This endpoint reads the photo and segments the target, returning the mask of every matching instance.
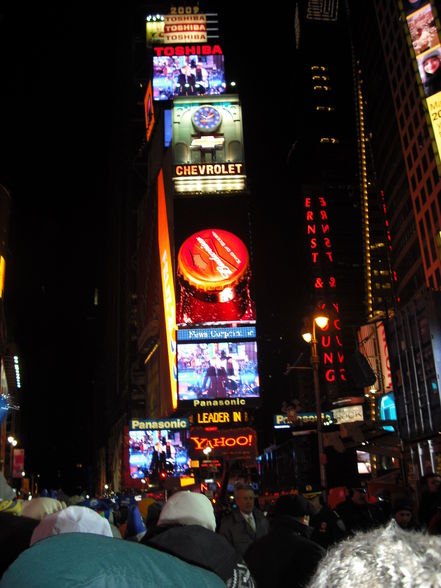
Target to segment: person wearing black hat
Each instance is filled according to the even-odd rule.
[[[345,526],[347,535],[351,535],[360,530],[366,531],[382,524],[382,519],[380,510],[375,505],[369,504],[367,500],[366,489],[360,486],[354,486],[349,489],[347,499],[336,506],[335,510],[342,520]]]
[[[301,495],[286,495],[281,497],[276,501],[274,515],[271,521],[269,534],[256,541],[248,550],[245,555],[245,560],[259,588],[273,588],[289,586],[293,588],[304,586],[314,573],[319,562],[325,554],[325,550],[309,538],[311,531],[308,525],[308,520],[315,510],[311,503]]]
[[[420,481],[421,493],[418,514],[419,522],[423,529],[429,529],[431,522],[434,517],[438,518],[439,517],[438,513],[441,512],[441,476],[436,473],[430,473],[422,477]]]
[[[430,96],[440,91],[441,91],[441,55],[438,51],[427,54],[424,58],[422,65],[424,76],[423,83],[425,96]]]
[[[392,510],[393,512],[393,517],[398,525],[403,529],[409,530],[417,528],[413,519],[413,504],[410,498],[404,496],[397,496],[393,502]]]

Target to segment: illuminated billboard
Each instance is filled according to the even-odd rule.
[[[217,13],[201,14],[199,8],[196,4],[195,6],[179,6],[170,8],[170,14],[165,15],[161,14],[151,14],[146,16],[146,43],[149,48],[156,45],[173,44],[206,43],[219,39],[219,25]]]
[[[177,385],[176,362],[176,305],[170,244],[163,174],[162,169],[159,174],[157,187],[158,191],[158,240],[164,313],[166,331],[167,349],[171,392],[172,408],[176,410],[177,404]]]
[[[406,13],[406,20],[409,32],[410,44],[414,52],[419,74],[419,79],[425,97],[434,135],[434,139],[438,153],[438,166],[441,147],[441,57],[440,28],[436,11],[431,2],[405,0],[404,2],[399,2],[400,7]]]
[[[242,119],[242,113],[238,95],[229,95],[222,96],[180,98],[175,100],[173,111],[173,146],[174,184],[176,193],[204,193],[238,191],[244,190],[246,177],[245,173]]]
[[[195,96],[224,94],[226,90],[226,84],[224,66],[224,56],[220,45],[192,45],[178,46],[164,45],[154,47],[153,64],[153,98],[158,101],[171,100],[180,96]]]
[[[189,343],[179,343],[178,348],[178,393],[179,403],[191,403],[194,407],[217,406],[234,406],[239,403],[232,402],[227,404],[225,400],[234,401],[240,399],[245,400],[245,405],[257,401],[260,395],[259,384],[257,349],[257,341],[228,341]],[[215,404],[207,404],[201,401],[215,401],[220,401]]]
[[[147,430],[129,430],[129,463],[130,479],[135,480],[157,478],[164,475],[176,477],[184,474],[189,467],[188,429],[151,429]]]
[[[289,429],[297,427],[304,428],[316,427],[317,421],[317,413],[313,412],[303,412],[295,414],[295,418],[289,418],[287,414],[274,414],[274,429]],[[322,412],[322,426],[328,426],[334,424],[333,416],[332,412]]]
[[[192,428],[190,435],[190,456],[194,459],[202,459],[204,456],[204,450],[209,448],[209,453],[210,459],[220,457],[224,459],[254,459],[257,455],[257,435],[254,429],[245,426],[245,428],[220,430],[209,428]]]
[[[207,43],[207,24],[205,14],[170,14],[164,16],[164,31],[163,40],[164,44],[191,43]]]
[[[189,236],[181,245],[177,258],[177,282],[178,288],[176,321],[181,325],[228,322],[247,322],[255,320],[255,309],[250,293],[250,280],[251,276],[248,250],[242,240],[234,234],[223,229],[213,229],[201,230]]]

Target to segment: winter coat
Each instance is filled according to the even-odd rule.
[[[304,525],[300,525],[294,518],[288,515],[277,515],[272,519],[270,531],[267,535],[256,541],[248,550],[245,555],[245,560],[257,584],[257,588],[299,588],[305,586],[314,573],[319,562],[326,552],[321,546],[305,537]]]
[[[172,525],[168,526],[157,526],[153,532],[148,534],[142,539],[141,543],[164,551],[194,565],[200,566],[217,574],[229,588],[253,588],[255,584],[243,559],[224,537],[199,525]]]
[[[218,576],[206,570],[188,564],[175,557],[137,543],[86,533],[65,533],[42,540],[23,552],[8,569],[0,582],[0,588],[76,588],[83,586],[90,588],[144,588],[150,586],[165,588],[175,588],[181,586],[188,586],[192,588],[225,588],[225,585]]]
[[[265,516],[257,509],[253,510],[253,514],[256,526],[256,530],[254,531],[237,508],[230,514],[223,518],[219,529],[219,533],[224,536],[235,549],[243,556],[252,543],[259,539],[268,533],[269,529],[269,523]]]

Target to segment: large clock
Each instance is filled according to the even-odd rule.
[[[222,119],[220,112],[212,106],[202,106],[197,108],[193,114],[192,119],[193,124],[196,129],[201,132],[211,132],[216,130],[221,125]]]

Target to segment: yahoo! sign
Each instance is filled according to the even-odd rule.
[[[253,459],[257,454],[257,439],[256,432],[252,429],[247,427],[238,429],[220,430],[216,428],[195,428],[191,430],[190,439],[190,450],[193,456],[200,458],[205,449],[210,449],[209,457],[227,457],[234,458],[241,457]]]

